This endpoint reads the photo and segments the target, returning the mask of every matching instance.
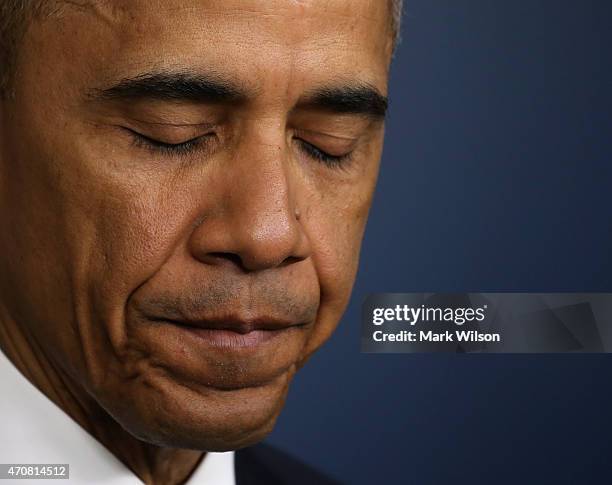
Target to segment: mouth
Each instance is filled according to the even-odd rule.
[[[141,311],[134,315],[129,329],[131,341],[136,348],[154,361],[156,368],[164,369],[162,374],[192,385],[203,385],[206,389],[231,390],[265,386],[281,382],[289,375],[299,359],[310,332],[316,321],[310,314],[287,316],[287,314],[249,313],[224,312],[219,308],[207,313],[197,314],[171,308],[166,311],[145,312]]]
[[[161,317],[148,318],[157,324],[168,324],[197,338],[205,345],[222,349],[243,349],[259,347],[265,343],[292,332],[307,324],[266,316],[262,316],[247,319],[230,316],[225,318],[217,319],[177,319]]]

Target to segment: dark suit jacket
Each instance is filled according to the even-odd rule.
[[[236,485],[341,485],[337,481],[324,475],[313,468],[282,451],[267,444],[259,444],[235,452],[235,462]]]

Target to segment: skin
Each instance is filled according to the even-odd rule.
[[[18,57],[14,95],[0,104],[0,346],[21,372],[147,483],[182,483],[207,451],[233,450],[255,443],[272,430],[296,370],[330,337],[347,305],[358,264],[360,245],[377,176],[384,131],[384,118],[324,109],[303,101],[317,88],[359,83],[385,94],[392,47],[387,4],[372,0],[209,0],[61,2],[53,14],[30,25]],[[158,71],[215,75],[240,88],[245,94],[239,101],[217,102],[139,98],[129,99],[96,96],[124,79]],[[248,324],[258,319],[276,319],[292,326],[256,347],[242,347],[230,335],[224,345],[211,345],[171,320],[232,319]],[[196,148],[172,154],[135,137],[134,131],[172,145],[202,136]],[[311,155],[308,145],[334,155],[352,154],[341,163],[329,164]]]

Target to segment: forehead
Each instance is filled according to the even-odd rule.
[[[57,2],[53,15],[40,25],[39,40],[44,53],[73,66],[75,76],[88,74],[93,77],[113,79],[153,69],[174,68],[204,69],[247,78],[250,83],[279,82],[323,82],[338,78],[355,79],[375,85],[384,91],[392,45],[390,32],[388,2],[377,0],[96,0],[98,1]]]

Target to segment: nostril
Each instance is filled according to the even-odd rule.
[[[244,266],[241,258],[238,254],[230,252],[208,252],[207,257],[211,259],[224,260],[229,261],[240,267]]]
[[[290,256],[283,261],[282,262],[279,266],[288,266],[294,263],[296,263],[305,259],[305,258],[302,257]]]

